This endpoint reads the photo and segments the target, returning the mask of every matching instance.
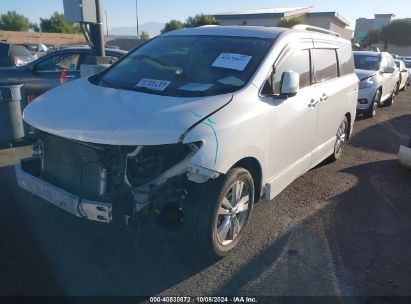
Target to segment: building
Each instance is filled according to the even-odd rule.
[[[367,35],[369,31],[375,29],[379,29],[385,26],[390,24],[394,20],[396,16],[393,14],[375,14],[375,18],[371,19],[364,18],[360,18],[356,20],[356,26],[355,28],[354,37],[356,41],[360,41],[364,39]]]
[[[337,12],[312,12],[312,6],[308,6],[306,7],[282,8],[254,9],[237,10],[216,14],[213,15],[221,25],[238,25],[261,26],[275,27],[283,19],[297,17],[303,19],[305,24],[319,27],[339,33],[343,37],[351,40],[353,31],[346,28],[351,24]]]

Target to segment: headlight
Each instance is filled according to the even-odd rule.
[[[364,79],[360,81],[359,88],[360,89],[370,88],[374,83],[374,81],[373,77],[369,77],[369,78]]]

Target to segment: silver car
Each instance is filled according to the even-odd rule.
[[[400,85],[400,73],[394,62],[393,58],[389,53],[383,52],[367,52],[362,51],[358,52],[354,52],[354,58],[357,77],[359,78],[360,82],[357,109],[357,114],[363,114],[367,117],[374,117],[379,106],[384,104],[389,106],[393,104],[395,96],[398,94]]]

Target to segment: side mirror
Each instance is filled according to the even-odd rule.
[[[286,96],[291,97],[296,95],[299,89],[300,85],[300,78],[299,74],[293,71],[285,71],[282,76],[281,87],[281,94]]]
[[[384,73],[393,74],[396,70],[395,68],[391,67],[387,67],[383,68],[382,72]]]

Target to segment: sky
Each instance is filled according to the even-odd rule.
[[[356,19],[360,17],[372,18],[375,13],[395,13],[399,18],[411,17],[411,0],[398,0],[394,1],[380,0],[313,0],[309,1],[297,0],[212,0],[138,0],[139,22],[142,24],[150,21],[165,22],[175,19],[184,21],[187,17],[200,13],[210,14],[223,12],[229,10],[281,7],[314,6],[313,11],[336,11],[351,22],[351,28],[354,28]],[[63,0],[0,0],[0,14],[10,10],[14,10],[26,16],[32,21],[38,21],[40,17],[47,17],[56,11],[63,12]],[[112,28],[124,26],[135,26],[136,22],[136,0],[103,0],[103,8],[107,11],[108,21],[108,27]]]

